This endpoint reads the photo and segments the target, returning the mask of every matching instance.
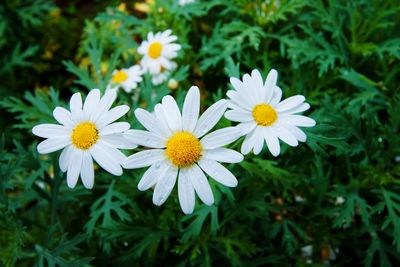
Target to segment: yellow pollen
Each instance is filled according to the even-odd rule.
[[[252,112],[253,117],[255,121],[258,125],[266,126],[270,126],[274,124],[277,119],[278,118],[277,113],[273,107],[271,105],[267,104],[259,104],[254,107],[254,108]]]
[[[127,73],[126,73],[122,71],[118,71],[113,75],[112,80],[115,83],[120,83],[125,81],[129,78],[128,77]]]
[[[166,150],[165,150],[167,158],[176,166],[180,168],[185,167],[192,165],[196,162],[201,158],[202,147],[200,142],[192,133],[182,131],[175,134],[167,141],[166,146]]]
[[[72,144],[77,148],[79,149],[86,150],[96,143],[99,137],[98,135],[98,131],[96,127],[96,125],[91,122],[82,122],[75,127],[72,132],[71,137]]]
[[[162,50],[163,47],[161,43],[157,42],[153,42],[149,47],[148,52],[149,57],[153,58],[154,59],[158,58],[161,54]]]

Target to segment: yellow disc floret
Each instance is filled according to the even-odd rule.
[[[158,58],[161,54],[162,50],[163,47],[161,43],[157,42],[153,42],[149,47],[148,52],[148,54],[150,58],[154,59]]]
[[[265,126],[270,126],[274,124],[277,119],[278,118],[277,113],[273,107],[271,105],[267,104],[259,104],[254,107],[254,108],[252,112],[253,117],[255,121],[258,125]]]
[[[201,157],[202,147],[200,141],[192,134],[188,132],[178,132],[169,139],[166,144],[166,155],[169,160],[176,166],[181,168],[182,167],[187,167],[193,164],[198,161]]]
[[[120,83],[126,81],[128,78],[128,74],[120,70],[121,71],[118,71],[113,75],[112,80],[114,83]]]
[[[95,124],[91,122],[82,122],[77,125],[73,130],[71,135],[71,139],[72,143],[75,147],[79,149],[86,150],[88,149],[96,143],[99,137],[98,132],[98,131]]]

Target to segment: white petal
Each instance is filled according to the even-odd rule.
[[[62,107],[56,107],[53,112],[53,115],[56,120],[61,124],[71,127],[73,124],[71,114],[68,110]]]
[[[237,163],[241,162],[244,158],[242,154],[234,150],[226,148],[216,148],[218,149],[206,150],[203,153],[203,158],[215,160],[220,162],[231,163]]]
[[[297,138],[288,130],[282,125],[283,126],[276,126],[276,131],[277,137],[287,144],[291,146],[297,146],[298,144]]]
[[[161,126],[162,128],[166,130],[168,136],[172,135],[173,131],[168,126],[166,118],[167,114],[162,104],[159,103],[155,105],[154,111],[155,117],[157,121]]]
[[[249,153],[253,149],[256,144],[258,135],[257,132],[260,126],[257,126],[253,131],[246,135],[241,147],[241,153],[245,155]]]
[[[122,166],[127,169],[132,169],[146,167],[151,165],[157,162],[161,161],[165,159],[165,154],[164,156],[165,151],[162,149],[149,149],[151,150],[146,150],[138,152],[130,156],[123,162]]]
[[[135,115],[139,122],[149,131],[166,139],[170,135],[168,130],[164,128],[162,123],[159,123],[155,116],[147,111],[139,108],[135,110]]]
[[[97,142],[96,144],[92,146],[89,150],[91,154],[94,159],[103,169],[112,174],[118,176],[122,175],[123,172],[121,166],[120,167],[121,162],[119,161],[122,157],[121,156],[115,157],[115,156],[119,151],[116,149],[104,144],[105,143]]]
[[[154,190],[153,197],[153,203],[158,206],[162,205],[166,200],[170,194],[175,184],[178,172],[178,169],[170,165],[169,167],[163,175],[159,177]]]
[[[85,100],[84,106],[83,107],[83,111],[90,116],[96,111],[100,100],[100,90],[98,89],[94,89],[90,91]]]
[[[162,103],[165,113],[165,118],[169,127],[172,131],[173,132],[182,130],[182,118],[177,104],[174,98],[169,95],[168,95],[164,97],[163,96]]]
[[[125,122],[118,122],[107,125],[99,130],[99,134],[102,136],[111,134],[120,133],[125,131],[129,129],[130,127],[129,123]]]
[[[282,114],[289,114],[300,113],[305,111],[309,109],[310,107],[311,106],[307,103],[303,103],[290,109],[283,112],[279,112]]]
[[[160,162],[157,162],[152,165],[147,170],[143,175],[138,185],[138,189],[141,191],[144,191],[154,186],[158,180],[159,176],[164,174],[167,169],[169,168],[169,164],[168,164],[164,161]]]
[[[166,144],[165,140],[158,135],[154,134],[154,133],[142,130],[132,130],[134,129],[124,132],[124,137],[133,143],[147,147],[154,148],[165,148]]]
[[[178,180],[178,193],[179,201],[182,211],[186,214],[190,214],[193,212],[195,204],[195,193],[194,188],[190,180],[190,173],[188,168],[182,168],[184,169],[180,169]]]
[[[269,102],[270,104],[271,105],[275,107],[280,101],[282,97],[282,90],[277,86],[275,86],[274,89],[273,95],[271,101]]]
[[[71,159],[71,155],[73,150],[74,149],[72,145],[68,145],[70,146],[65,147],[61,153],[60,157],[59,158],[59,163],[61,171],[63,172],[67,171],[69,163]]]
[[[263,127],[259,126],[258,126],[255,131],[255,141],[253,151],[254,154],[257,155],[261,152],[264,144],[264,140]]]
[[[303,142],[305,142],[307,140],[307,136],[306,135],[302,130],[297,127],[293,125],[285,124],[284,127],[285,127],[296,137],[298,141]]]
[[[97,122],[97,125],[99,129],[100,129],[106,125],[107,125],[117,120],[123,116],[129,111],[129,107],[126,105],[121,105],[116,107],[115,107],[105,113],[104,114]]]
[[[301,104],[305,101],[305,97],[301,95],[297,95],[288,98],[284,100],[277,105],[276,110],[278,112],[283,112],[291,109]]]
[[[90,189],[92,189],[94,184],[94,170],[92,157],[89,151],[84,151],[83,154],[81,172],[81,179],[83,184],[85,188]]]
[[[58,138],[69,137],[71,134],[71,130],[61,125],[55,124],[41,124],[36,126],[32,128],[32,133],[40,137],[47,138]]]
[[[45,154],[53,152],[61,149],[70,144],[71,144],[71,141],[69,137],[64,137],[66,138],[53,138],[47,139],[38,144],[37,149],[40,154]]]
[[[83,109],[82,108],[82,100],[81,95],[80,93],[77,93],[73,94],[70,100],[70,108],[71,112],[72,112]]]
[[[275,69],[271,69],[267,76],[264,87],[265,89],[266,94],[265,95],[265,99],[266,103],[270,103],[271,99],[273,96],[274,92],[274,88],[275,88],[278,76],[278,74],[276,70]]]
[[[182,130],[191,132],[195,129],[197,122],[199,114],[200,106],[200,92],[198,87],[196,86],[192,86],[189,90],[187,94],[183,105],[182,118]]]
[[[238,183],[237,179],[235,177],[232,173],[219,163],[213,160],[209,160],[203,158],[197,163],[200,165],[201,169],[205,171],[208,175],[218,182],[228,187],[236,187]]]
[[[223,115],[227,107],[227,101],[223,99],[221,99],[209,107],[200,117],[196,125],[194,132],[193,132],[196,137],[200,138],[210,130],[216,125]]]
[[[225,117],[229,120],[237,122],[242,122],[253,121],[254,119],[252,115],[249,111],[241,110],[229,110],[225,113]]]
[[[79,177],[79,174],[81,170],[83,151],[78,149],[73,149],[73,150],[71,154],[71,158],[68,166],[67,177],[67,184],[70,188],[74,188],[76,184]]]
[[[255,129],[257,125],[254,121],[249,121],[251,122],[243,122],[237,125],[236,127],[238,127],[241,133],[241,135],[246,135]]]
[[[133,149],[137,147],[137,144],[132,142],[126,138],[124,137],[123,133],[116,133],[118,134],[114,134],[106,135],[101,137],[101,140],[109,144],[109,145],[119,149]]]
[[[271,127],[264,127],[264,137],[267,144],[269,150],[273,156],[277,157],[280,153],[280,146],[279,141],[277,136]]]
[[[292,124],[296,126],[303,127],[311,127],[315,126],[316,122],[312,119],[308,117],[300,115],[285,115],[280,118],[285,124]]]
[[[205,204],[209,206],[213,204],[214,202],[214,197],[211,188],[207,179],[205,175],[201,169],[195,164],[188,169],[190,181],[199,197]]]
[[[109,110],[115,100],[117,96],[117,93],[115,89],[110,89],[112,90],[107,90],[99,102],[97,110],[92,114],[92,118],[94,122],[97,122],[105,112]]]
[[[213,149],[224,146],[233,142],[238,139],[241,135],[240,129],[236,127],[227,127],[225,128],[219,129],[213,132],[212,132],[201,139],[201,142],[204,149]]]

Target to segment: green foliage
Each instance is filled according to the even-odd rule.
[[[364,0],[351,1],[295,0],[219,0],[201,1],[181,6],[174,0],[157,0],[149,4],[127,1],[124,9],[118,1],[74,1],[70,2],[37,0],[7,0],[0,3],[0,98],[2,135],[0,142],[0,266],[277,266],[398,266],[400,262],[400,85],[399,6],[396,1]],[[138,106],[150,110],[167,94],[172,94],[181,106],[186,91],[194,84],[202,90],[202,110],[225,96],[225,92],[230,89],[229,77],[240,77],[254,69],[260,69],[264,79],[271,67],[279,71],[278,85],[282,88],[284,98],[301,93],[312,106],[306,114],[317,121],[317,126],[304,130],[308,141],[295,148],[282,144],[280,157],[273,158],[266,148],[257,156],[249,153],[240,164],[225,164],[239,180],[238,188],[227,188],[210,180],[216,203],[210,207],[198,202],[192,215],[184,215],[180,210],[176,188],[162,207],[153,206],[151,198],[152,190],[141,192],[135,188],[144,170],[128,170],[120,177],[114,177],[99,168],[95,170],[95,187],[86,191],[80,184],[72,190],[66,186],[65,175],[58,168],[59,153],[39,155],[35,149],[39,140],[31,134],[32,127],[40,123],[55,123],[52,113],[56,106],[67,107],[70,94],[79,91],[84,95],[92,88],[106,89],[114,69],[129,67],[141,61],[137,49],[149,31],[157,32],[171,28],[182,48],[176,60],[178,66],[162,84],[154,86],[148,73],[132,94],[119,90],[117,103],[130,105],[131,110],[124,119],[135,129],[139,124],[133,112]],[[231,146],[238,151],[243,138]],[[218,126],[228,126],[232,123],[223,119]],[[175,80],[176,88],[168,84],[171,78]]]

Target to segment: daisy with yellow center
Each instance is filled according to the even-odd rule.
[[[176,58],[178,52],[181,48],[181,45],[174,43],[172,43],[178,39],[175,35],[171,35],[172,31],[171,30],[167,30],[163,32],[159,32],[154,35],[153,32],[148,33],[147,40],[142,42],[138,49],[138,53],[144,55],[141,61],[141,65],[145,71],[148,71],[152,74],[159,74],[163,69],[167,70],[171,70],[173,68],[173,64],[172,59]]]
[[[225,117],[231,121],[240,122],[238,126],[245,138],[240,151],[244,154],[248,154],[252,149],[255,155],[260,153],[265,143],[273,156],[278,156],[280,153],[279,139],[291,146],[297,146],[301,142],[305,142],[307,138],[305,134],[299,127],[312,127],[316,124],[313,119],[297,114],[305,111],[309,109],[310,105],[305,102],[305,97],[301,95],[293,96],[281,101],[282,93],[281,89],[276,85],[277,79],[277,71],[272,68],[264,84],[259,70],[252,70],[251,77],[248,73],[244,75],[242,81],[236,78],[231,78],[230,81],[234,89],[227,92],[229,99],[229,110],[225,113]]]
[[[127,69],[114,70],[109,84],[107,88],[108,89],[116,89],[121,88],[128,93],[129,93],[134,89],[136,89],[138,85],[142,80],[142,76],[143,72],[142,68],[138,65],[135,65]]]
[[[209,107],[199,118],[200,102],[200,93],[198,88],[194,86],[187,93],[183,106],[182,115],[175,100],[170,96],[166,96],[162,99],[162,103],[156,105],[153,114],[142,109],[138,109],[134,112],[138,120],[147,130],[127,130],[123,136],[134,143],[150,148],[129,156],[123,163],[123,168],[132,169],[150,166],[141,179],[137,188],[142,191],[155,186],[153,196],[153,203],[160,206],[167,200],[178,178],[178,193],[180,205],[185,214],[192,213],[195,205],[195,192],[206,205],[212,205],[214,201],[213,193],[205,174],[222,184],[229,187],[237,186],[237,180],[231,172],[218,162],[235,163],[242,161],[243,157],[239,152],[222,147],[240,138],[240,131],[235,127],[223,128],[207,134],[217,123],[223,115],[227,106],[226,100],[221,100]]]
[[[124,138],[122,133],[130,128],[129,122],[114,122],[128,112],[129,107],[125,105],[118,106],[110,109],[116,97],[116,90],[108,90],[103,97],[100,97],[100,90],[93,88],[89,93],[83,105],[80,93],[76,93],[71,97],[70,104],[70,111],[62,107],[56,107],[52,114],[59,124],[42,124],[35,126],[32,130],[33,134],[47,139],[39,144],[37,148],[39,153],[46,154],[62,149],[59,161],[60,168],[63,172],[67,172],[67,183],[70,188],[74,188],[80,176],[85,187],[89,189],[93,187],[94,181],[94,174],[93,159],[104,169],[114,175],[122,175],[121,161],[125,160],[125,156],[117,149],[129,149],[137,147]]]

